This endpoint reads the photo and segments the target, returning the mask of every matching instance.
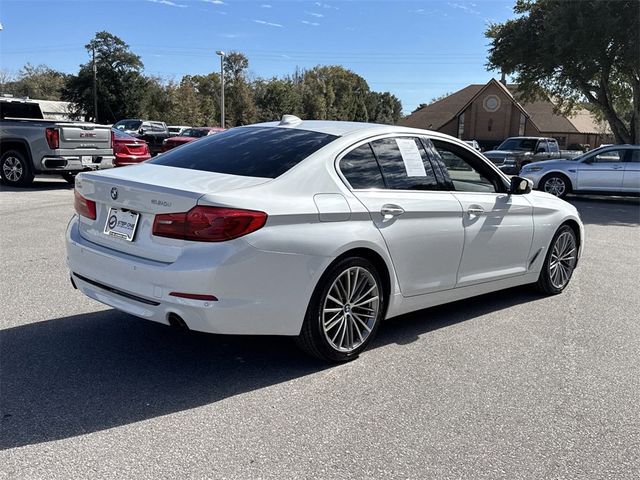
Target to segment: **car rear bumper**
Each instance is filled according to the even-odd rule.
[[[299,334],[310,296],[320,274],[329,262],[330,258],[286,254],[259,250],[240,239],[220,244],[210,244],[212,255],[200,245],[196,255],[183,255],[171,264],[147,260],[94,244],[80,235],[78,228],[78,220],[75,216],[68,226],[66,240],[68,266],[74,283],[81,292],[93,299],[127,313],[167,325],[171,315],[179,315],[190,329],[218,334],[252,334],[295,335]],[[214,295],[218,301],[188,299],[171,296],[171,292]]]
[[[97,155],[69,156],[46,156],[41,159],[40,166],[40,171],[45,172],[56,172],[73,171],[77,172],[87,170],[94,170],[114,167],[114,156],[110,154],[105,156]]]

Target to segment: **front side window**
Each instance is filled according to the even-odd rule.
[[[503,186],[498,176],[492,171],[490,167],[461,147],[444,141],[437,140],[433,140],[434,149],[432,153],[435,157],[435,161],[441,168],[445,170],[444,174],[450,178],[448,182],[452,191],[471,192],[490,192],[495,193],[503,190]]]
[[[592,158],[593,163],[615,163],[623,161],[625,154],[625,150],[608,150],[610,151],[603,152],[597,155]]]
[[[360,189],[385,188],[383,177],[370,145],[367,143],[353,150],[345,155],[340,162],[339,167],[344,176],[349,183],[352,189]]]
[[[333,135],[306,130],[274,127],[239,127],[205,137],[197,142],[190,142],[178,149],[173,149],[153,159],[150,163],[188,169],[244,176],[268,178],[276,178],[337,138]]]
[[[558,152],[559,150],[558,145],[556,141],[549,141],[549,152]]]
[[[376,140],[371,143],[386,182],[387,188],[405,190],[438,190],[439,186],[434,172],[425,150],[418,138],[408,137],[398,137],[396,138],[387,138]]]

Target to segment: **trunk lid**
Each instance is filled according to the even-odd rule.
[[[180,240],[155,236],[151,233],[155,214],[185,212],[197,205],[199,198],[206,194],[215,194],[266,183],[272,179],[231,175],[143,163],[143,164],[98,172],[82,173],[76,178],[76,188],[82,196],[96,202],[96,221],[80,216],[80,233],[85,239],[105,247],[146,259],[168,263],[174,262],[180,255],[187,242]],[[104,233],[111,208],[127,210],[139,214],[133,242]]]

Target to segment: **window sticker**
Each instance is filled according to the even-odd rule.
[[[422,158],[414,139],[410,138],[395,138],[396,142],[401,154],[404,164],[406,172],[408,177],[427,177]]]

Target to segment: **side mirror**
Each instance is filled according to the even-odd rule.
[[[534,183],[530,180],[519,176],[515,176],[511,178],[510,190],[509,193],[514,194],[526,194],[531,192]]]
[[[138,131],[139,134],[143,135],[145,132],[144,128],[140,128]]]

